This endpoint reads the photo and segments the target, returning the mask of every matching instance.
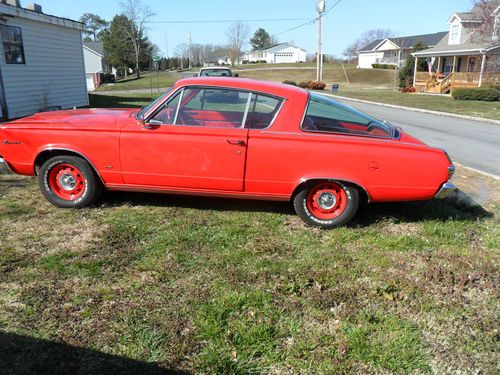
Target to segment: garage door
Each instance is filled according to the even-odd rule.
[[[93,74],[89,73],[85,75],[87,76],[86,77],[87,91],[94,91],[95,89],[93,77]]]
[[[275,56],[275,63],[290,63],[295,62],[294,55],[293,53],[276,53]]]

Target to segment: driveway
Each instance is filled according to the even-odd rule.
[[[447,116],[423,113],[409,110],[399,109],[341,99],[345,103],[377,118],[385,120],[397,126],[401,126],[403,130],[418,138],[431,146],[445,148],[448,152],[452,160],[464,165],[493,175],[500,176],[500,125],[491,124],[486,122],[455,118]]]

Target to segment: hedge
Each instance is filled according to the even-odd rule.
[[[480,88],[457,88],[452,91],[452,95],[455,100],[465,100],[488,101],[496,101],[500,100],[500,90],[494,87],[482,87]]]
[[[395,69],[395,65],[387,64],[380,64],[374,63],[373,65],[372,63],[372,68],[379,69],[388,69],[393,70]]]

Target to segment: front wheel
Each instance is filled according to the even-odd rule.
[[[308,225],[325,229],[329,229],[343,225],[350,221],[356,213],[359,205],[359,193],[357,189],[342,182],[336,181],[322,181],[315,184],[309,184],[304,187],[295,195],[293,203],[296,212],[301,219]]]
[[[41,191],[48,201],[54,205],[61,208],[80,208],[91,205],[100,195],[102,190],[102,186],[95,172],[86,160],[82,158],[74,156],[61,155],[52,158],[46,161],[41,167],[39,171],[39,181]]]

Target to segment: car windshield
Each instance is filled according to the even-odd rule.
[[[148,105],[147,106],[143,106],[137,113],[136,118],[139,118],[149,111],[150,109],[155,107],[157,103],[158,103],[164,100],[167,95],[169,94],[172,89],[172,87],[170,87],[161,95],[155,100]]]
[[[231,71],[230,73],[229,69],[205,69],[201,71],[201,76],[212,76],[216,77],[223,76],[231,76]]]
[[[311,93],[307,110],[301,128],[306,131],[348,134],[353,135],[359,135],[382,138],[391,138],[395,129],[389,124],[378,120],[368,115],[349,106],[343,104],[331,98],[315,93]]]

